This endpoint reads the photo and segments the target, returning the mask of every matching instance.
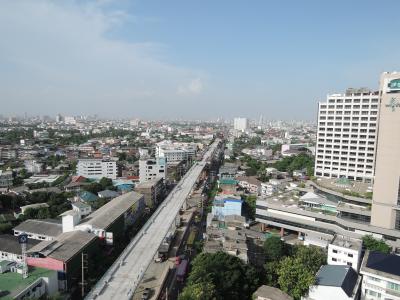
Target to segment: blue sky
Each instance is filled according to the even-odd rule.
[[[175,118],[208,119],[219,117],[229,118],[240,115],[258,119],[261,114],[267,119],[316,119],[317,101],[325,99],[327,93],[342,92],[348,87],[366,86],[376,90],[381,71],[400,70],[398,29],[400,1],[231,1],[151,1],[106,0],[98,1],[63,1],[29,0],[13,1],[0,0],[0,35],[3,41],[0,45],[0,114],[57,114],[98,114],[102,116],[171,119]]]

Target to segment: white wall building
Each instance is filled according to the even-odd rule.
[[[183,143],[173,142],[165,140],[156,144],[155,155],[157,157],[165,157],[168,163],[173,163],[192,159],[196,156],[197,148],[197,144],[193,143]]]
[[[249,126],[247,118],[237,117],[238,118],[234,118],[234,129],[238,131],[242,131],[243,132],[247,130]]]
[[[76,121],[75,117],[69,116],[65,116],[64,119],[64,123],[68,125],[76,125],[77,121]]]
[[[328,257],[327,261],[329,265],[344,265],[351,266],[357,273],[361,264],[362,241],[360,240],[353,239],[338,237],[340,236],[336,236],[329,245],[328,248]]]
[[[276,192],[278,191],[278,186],[270,183],[261,183],[261,196],[268,197],[266,196],[271,196]]]
[[[40,173],[42,173],[41,172],[43,168],[43,164],[38,162],[35,160],[26,160],[25,162],[24,160],[24,165],[27,172],[35,174]]]
[[[358,90],[350,89],[344,94],[336,94],[328,95],[326,102],[319,102],[317,144],[316,149],[315,172],[315,176],[333,178],[345,177],[352,180],[370,182],[373,180],[374,172],[375,154],[377,138],[377,121],[379,109],[379,92],[371,92],[364,89]]]
[[[117,179],[117,168],[116,161],[99,159],[79,159],[77,167],[77,175],[82,176],[88,178],[96,179],[100,179],[104,177],[112,179]]]
[[[165,181],[167,173],[167,161],[164,157],[160,157],[158,158],[153,158],[143,159],[139,160],[139,180],[141,183],[151,181],[158,178],[162,178]]]
[[[7,188],[12,187],[13,183],[13,178],[12,171],[4,171],[0,170],[0,188]]]
[[[393,254],[385,254],[377,252],[367,252],[364,257],[361,267],[360,272],[363,276],[361,292],[361,300],[400,300],[400,257]]]
[[[308,296],[302,298],[302,300],[359,300],[359,290],[361,281],[361,277],[350,266],[341,266],[325,265],[321,267],[316,276],[316,281],[315,285],[310,286]]]

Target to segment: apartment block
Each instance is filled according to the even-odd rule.
[[[352,267],[357,273],[360,267],[362,252],[362,241],[360,240],[345,238],[339,236],[335,236],[335,237],[329,245],[328,248],[328,257],[327,261],[329,265],[344,265]]]
[[[116,161],[111,160],[99,159],[79,159],[77,166],[77,175],[93,179],[100,179],[104,177],[112,179],[117,179],[117,166]]]
[[[372,182],[374,177],[374,171],[379,105],[379,93],[370,91],[366,89],[349,89],[343,94],[336,94],[328,95],[327,101],[318,103],[318,125],[315,166],[315,176],[320,177],[336,178],[345,177],[352,180],[367,182]]]
[[[234,118],[234,129],[238,131],[242,131],[242,132],[247,130],[249,126],[247,118],[237,117],[239,118]]]
[[[361,275],[363,276],[361,292],[361,300],[382,300],[386,299],[395,300],[400,300],[400,270],[398,266],[400,265],[400,257],[393,254],[386,254],[372,251],[365,254],[360,271]]]
[[[158,178],[162,178],[165,182],[167,174],[167,161],[164,157],[161,157],[157,158],[152,158],[140,159],[139,162],[139,179],[140,183],[146,182],[154,180]]]

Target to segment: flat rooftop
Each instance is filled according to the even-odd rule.
[[[18,241],[18,237],[8,234],[1,234],[0,237],[0,251],[20,255],[22,254],[22,250],[21,246]],[[41,242],[40,241],[32,239],[28,239],[27,248],[27,250]]]
[[[51,273],[56,271],[33,267],[29,267],[28,278],[24,279],[21,274],[11,272],[7,272],[0,275],[0,299],[12,299],[16,296],[26,288],[37,280],[42,277],[48,277]]]
[[[357,239],[351,239],[336,235],[334,238],[331,242],[331,244],[336,245],[334,246],[345,247],[351,249],[357,250],[362,248],[362,241]]]
[[[41,235],[49,236],[51,237],[55,237],[61,234],[62,232],[62,226],[61,221],[48,219],[44,220],[28,219],[17,226],[13,229],[14,231],[30,233]]]
[[[44,241],[31,248],[26,252],[33,253],[37,252],[43,255],[60,261],[67,262],[77,254],[84,248],[98,237],[96,235],[82,231],[77,230],[77,231],[63,233],[54,240],[52,241]]]
[[[315,185],[347,195],[357,197],[366,198],[366,194],[372,192],[372,184],[354,181],[349,180],[344,178],[318,178],[312,181]]]
[[[135,192],[129,192],[113,199],[89,215],[89,216],[82,220],[80,224],[87,224],[100,229],[106,229],[117,219],[127,211],[141,199],[144,196]]]
[[[400,267],[399,269],[400,261],[400,256],[393,254],[386,254],[375,251],[370,251],[365,254],[361,268],[361,272],[366,272],[398,281],[400,281]]]
[[[332,215],[336,215],[336,211],[330,211],[322,208],[318,208],[308,207],[304,205],[302,201],[300,201],[300,198],[295,191],[288,191],[290,192],[285,192],[272,196],[265,198],[257,198],[260,202],[264,201],[270,204],[279,206],[285,208],[291,208],[314,212],[322,214]],[[326,200],[326,203],[333,203],[330,201]],[[321,203],[322,205],[322,200]]]

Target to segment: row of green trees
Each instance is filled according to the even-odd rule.
[[[277,169],[278,171],[287,172],[292,172],[295,170],[301,170],[305,168],[307,171],[307,175],[311,177],[313,175],[314,161],[313,157],[307,154],[303,153],[302,153],[295,156],[284,157],[284,158],[277,162],[273,164],[273,167]]]
[[[299,299],[307,293],[309,286],[315,282],[315,276],[320,267],[326,263],[326,254],[322,249],[317,247],[295,246],[287,246],[281,241],[279,237],[271,236],[265,243],[264,247],[266,258],[266,263],[263,270],[258,270],[251,266],[245,264],[238,258],[222,252],[218,252],[213,254],[207,253],[203,253],[197,256],[192,263],[192,268],[187,281],[187,284],[178,300],[196,300],[251,299],[254,292],[260,285],[265,284],[279,288],[290,295],[295,299]]]

